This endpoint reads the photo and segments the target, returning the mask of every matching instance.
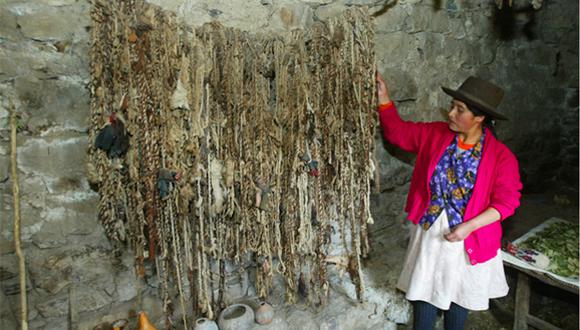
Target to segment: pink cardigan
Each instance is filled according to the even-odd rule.
[[[417,154],[415,166],[413,173],[405,210],[408,214],[408,219],[416,225],[426,210],[430,199],[430,192],[429,183],[435,167],[445,149],[452,141],[456,134],[448,128],[448,124],[444,122],[418,123],[403,121],[400,117],[393,103],[389,105],[379,107],[379,116],[385,139],[404,150]],[[519,169],[517,160],[513,153],[502,143],[495,138],[488,129],[484,145],[482,159],[479,166],[475,184],[472,194],[465,211],[464,221],[468,221],[483,212],[489,207],[495,208],[500,214],[502,220],[512,215],[520,203],[522,185],[520,181]],[[472,265],[484,262],[496,256],[501,245],[502,229],[500,221],[496,221],[473,232],[464,241],[464,246]]]

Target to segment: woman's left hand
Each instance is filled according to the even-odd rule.
[[[452,231],[444,236],[445,239],[450,242],[455,242],[462,241],[474,230],[469,222],[464,222],[454,227]]]

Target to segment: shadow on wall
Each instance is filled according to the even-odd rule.
[[[382,139],[382,144],[384,148],[391,156],[396,158],[400,161],[411,166],[414,166],[416,155],[410,152],[407,152],[393,145],[388,142],[383,138]]]
[[[386,1],[382,8],[377,11],[373,14],[372,13],[372,17],[376,17],[380,16],[396,5],[397,5],[398,1],[399,0],[395,0],[391,1]]]
[[[530,5],[519,8],[514,7],[504,4],[503,8],[501,9],[494,5],[493,20],[494,32],[500,40],[513,40],[520,37],[522,35],[529,41],[536,39],[536,35],[534,30],[536,26],[536,10]]]

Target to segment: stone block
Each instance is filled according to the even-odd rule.
[[[46,204],[48,195],[48,190],[46,184],[42,177],[35,175],[30,175],[20,179],[20,186],[21,200],[29,206],[36,209],[42,209],[46,208]]]
[[[0,283],[18,277],[18,257],[14,254],[8,254],[0,256]]]
[[[96,228],[91,234],[87,235],[70,235],[67,237],[68,245],[73,246],[84,246],[97,249],[101,249],[108,250],[112,249],[111,243],[107,239],[102,226],[98,220],[94,219],[96,223],[93,228]],[[108,258],[112,258],[110,255]]]
[[[400,0],[397,2],[401,5],[415,5],[423,2],[425,0]]]
[[[325,5],[336,1],[334,0],[298,0],[301,2],[310,5]]]
[[[85,313],[78,318],[77,329],[97,329],[97,325],[107,325],[102,327],[102,329],[110,329],[110,325],[115,321],[124,319],[130,322],[124,329],[134,329],[138,323],[135,316],[135,302],[125,302],[123,303],[116,303],[100,313],[99,312]]]
[[[293,4],[291,5],[285,5],[277,8],[273,15],[269,24],[268,28],[274,31],[281,31],[297,29],[305,29],[311,26],[313,22],[314,13],[311,7],[303,4]]]
[[[417,39],[417,51],[421,56],[422,62],[418,62],[419,65],[424,64],[435,64],[431,62],[435,62],[440,58],[447,58],[446,50],[447,52],[447,42],[453,40],[442,34],[434,33],[417,33],[415,35]],[[421,69],[422,73],[425,72],[422,70],[429,66],[427,65]],[[452,50],[457,51],[457,48]],[[422,76],[426,76],[423,73]],[[417,64],[414,65],[417,67]]]
[[[88,49],[82,48],[82,43],[71,44],[65,51],[59,53],[53,42],[46,42],[42,43],[31,41],[26,41],[22,42],[6,42],[4,47],[0,49],[0,73],[8,77],[31,75],[40,79],[51,79],[56,76],[71,75],[69,76],[79,75],[84,79],[88,79],[89,75],[87,63],[83,62],[83,57],[88,57]],[[69,43],[70,39],[65,41]]]
[[[67,243],[67,237],[70,235],[88,235],[95,231],[100,225],[97,220],[96,209],[89,213],[81,212],[74,209],[74,207],[67,206],[66,208],[60,207],[49,208],[42,212],[43,221],[39,230],[32,236],[32,240],[35,245],[42,249],[53,248],[62,246]]]
[[[9,179],[10,174],[11,170],[11,164],[10,157],[2,155],[0,155],[0,183],[5,182]]]
[[[17,18],[17,22],[22,32],[25,37],[37,40],[61,40],[69,38],[80,39],[87,39],[88,37],[85,27],[90,25],[90,19],[88,14],[89,4],[82,2],[78,2],[76,6],[65,6],[60,8],[49,6],[44,6],[37,4],[21,5],[16,9],[20,12]]]
[[[36,248],[30,248],[30,253],[28,253],[28,268],[32,279],[38,291],[54,296],[60,294],[63,290],[71,285],[75,285],[81,287],[89,287],[99,291],[104,295],[108,296],[105,291],[110,289],[114,284],[114,276],[127,269],[119,271],[115,269],[112,262],[113,258],[111,254],[98,250],[82,244],[82,240],[63,247],[45,250]],[[81,291],[80,287],[75,291]]]
[[[80,178],[76,177],[57,177],[47,182],[47,188],[50,195],[48,199],[57,203],[66,203],[89,202],[91,207],[96,206],[91,203],[98,199],[98,195],[95,191],[91,190],[87,180],[83,177]]]
[[[48,317],[63,316],[68,314],[69,307],[69,303],[68,294],[64,293],[57,297],[53,297],[36,305],[36,308],[40,314],[44,317]]]
[[[18,258],[14,255],[9,255],[13,257],[8,261],[11,264],[4,266],[8,268],[0,268],[0,272],[5,273],[0,275],[6,278],[0,281],[1,290],[6,296],[19,295],[20,291],[20,282],[18,264]],[[33,287],[29,273],[25,270],[26,291],[29,292],[33,289]],[[5,255],[2,261],[6,260]]]
[[[495,8],[495,3],[482,1],[459,1],[455,0],[455,2],[460,4],[461,8],[461,10],[465,11],[474,12],[489,12]]]
[[[8,10],[2,5],[0,5],[0,39],[11,40],[17,40],[20,36],[17,26],[16,15]],[[4,55],[1,53],[2,49],[0,49],[0,55]]]
[[[492,19],[483,13],[479,11],[473,12],[467,16],[463,23],[466,34],[472,39],[484,37],[488,35],[493,28],[493,23]],[[458,19],[454,21],[459,21]]]
[[[330,18],[336,17],[343,13],[348,7],[345,5],[341,3],[337,2],[334,2],[327,5],[320,6],[315,10],[314,15],[318,20],[327,20]]]
[[[468,35],[466,31],[465,19],[461,18],[452,18],[450,17],[448,24],[449,25],[449,29],[447,34],[445,35],[449,38],[459,39],[463,39],[467,37]]]
[[[407,30],[407,21],[409,18],[409,13],[406,7],[398,5],[391,7],[385,11],[374,20],[375,26],[375,33],[377,34],[390,33],[398,31],[403,31]]]
[[[36,319],[30,321],[29,324],[29,328],[32,329],[50,329],[50,326],[45,318],[41,317],[37,317]]]
[[[437,10],[431,6],[414,6],[410,11],[407,21],[407,32],[414,33],[423,31],[427,31],[431,33],[444,33],[449,31],[449,20],[450,20],[446,11]]]
[[[3,230],[0,234],[0,255],[11,254],[9,253],[14,253],[15,248],[12,234],[11,233],[12,227],[11,224],[9,228],[3,228]],[[0,221],[2,221],[2,223],[7,223],[7,221],[13,222],[10,220],[13,220],[12,219],[6,216],[7,217],[0,217]],[[7,212],[2,212],[5,213]]]
[[[17,61],[14,57],[14,52],[6,47],[2,47],[0,50],[0,79],[8,79],[16,76],[22,73],[28,71],[23,67],[19,67],[15,64]],[[2,112],[0,112],[0,118],[2,119],[8,117],[7,110],[2,109]],[[2,126],[7,125],[8,121],[2,124]],[[5,111],[7,113],[1,113]],[[6,109],[8,106],[6,104]]]
[[[394,32],[392,33],[376,35],[375,37],[376,53],[376,60],[378,65],[382,68],[395,67],[406,71],[408,67],[417,67],[417,64],[422,62],[421,54],[418,49],[418,44],[416,35],[409,34],[402,32]]]
[[[37,289],[46,294],[55,295],[61,292],[65,288],[72,284],[73,281],[71,275],[73,271],[72,264],[73,260],[72,256],[60,254],[50,250],[44,251],[37,249],[31,249],[29,254],[28,263],[28,268]]]
[[[128,301],[136,297],[138,293],[137,286],[137,281],[140,281],[136,277],[133,271],[129,271],[118,275],[114,277],[115,282],[116,284],[118,299],[121,302]]]
[[[260,1],[247,1],[207,0],[180,0],[148,0],[148,2],[157,5],[166,10],[176,12],[178,16],[183,17],[186,23],[193,26],[199,26],[212,20],[216,20],[222,23],[226,26],[238,28],[248,31],[257,31],[263,29],[267,24],[271,11],[271,7],[262,5]]]
[[[16,317],[17,313],[15,313],[12,309],[17,303],[12,301],[9,297],[5,296],[4,293],[0,292],[0,328],[5,329],[18,329],[19,325],[17,322]]]
[[[272,322],[266,325],[262,325],[255,323],[251,328],[251,330],[284,330],[295,329],[290,327],[287,321],[283,318],[277,315],[276,314],[272,320]]]
[[[67,178],[78,179],[84,177],[84,166],[86,157],[87,137],[74,134],[64,135],[52,137],[29,138],[24,141],[19,149],[18,162],[20,170],[26,173],[49,177],[60,177],[65,173]],[[44,161],[50,158],[50,162]]]
[[[83,287],[82,290],[76,288],[71,295],[67,290],[65,290],[56,296],[35,305],[39,312],[44,317],[56,317],[68,315],[70,303],[75,307],[75,312],[80,313],[97,310],[111,303],[113,301],[104,292],[88,287]]]
[[[76,4],[80,1],[76,0],[37,0],[38,3],[46,4],[46,5],[58,7],[63,6],[68,6]]]
[[[543,30],[549,31],[547,29],[554,31],[568,31],[573,24],[578,25],[578,2],[567,2],[555,2],[553,7],[550,3],[550,5],[537,12],[538,17],[535,19],[542,22]]]
[[[382,73],[385,80],[390,86],[393,86],[392,91],[390,89],[391,99],[398,101],[403,101],[416,100],[418,96],[418,88],[417,83],[413,77],[408,72],[395,68],[388,67],[382,70]]]
[[[296,309],[297,310],[291,310],[286,316],[286,321],[290,324],[292,324],[294,329],[313,330],[319,330],[319,326],[317,324],[307,312]]]
[[[412,165],[404,162],[397,158],[398,154],[390,154],[394,151],[390,148],[389,152],[383,147],[382,143],[376,143],[376,150],[377,158],[380,159],[380,187],[382,191],[395,189],[393,188],[404,185],[411,181],[410,180],[412,171]],[[404,199],[404,195],[400,197]]]
[[[89,111],[89,99],[88,92],[85,87],[85,81],[68,77],[62,76],[55,79],[41,80],[31,77],[18,77],[15,81],[15,89],[22,107],[30,117],[26,127],[32,132],[39,133],[48,129],[49,127],[57,125],[61,128],[81,131],[85,131],[88,125]]]
[[[158,6],[166,10],[174,12],[178,12],[181,14],[186,14],[178,11],[181,9],[179,8],[186,5],[190,5],[194,2],[193,1],[173,0],[146,0],[145,2]]]
[[[371,7],[384,4],[384,3],[389,2],[386,0],[342,0],[343,3],[348,6],[366,6]]]
[[[21,210],[20,214],[21,226],[21,232],[20,234],[22,243],[25,244],[29,242],[31,238],[41,227],[40,220],[40,211],[29,207],[25,204],[21,204]],[[5,199],[6,204],[2,211],[2,220],[5,225],[4,225],[0,234],[2,235],[0,242],[0,254],[7,253],[11,253],[14,249],[13,244],[13,221],[14,221],[12,209],[12,196]]]

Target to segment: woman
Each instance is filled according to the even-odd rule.
[[[379,116],[385,139],[389,142],[417,155],[405,210],[408,214],[408,219],[414,223],[403,269],[397,287],[406,293],[406,298],[412,302],[414,309],[414,329],[433,329],[438,310],[443,310],[445,329],[462,329],[469,310],[487,310],[489,299],[505,296],[508,292],[501,256],[498,252],[501,242],[502,231],[500,222],[513,214],[519,205],[521,185],[517,160],[511,151],[495,137],[487,126],[495,119],[507,119],[496,110],[503,96],[503,90],[494,84],[471,76],[456,90],[443,87],[443,91],[453,97],[448,115],[448,122],[418,123],[403,121],[399,116],[381,76],[377,73],[377,90],[379,102]]]

